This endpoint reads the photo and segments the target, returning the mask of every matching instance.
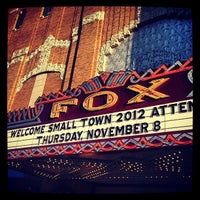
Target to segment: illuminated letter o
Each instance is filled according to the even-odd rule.
[[[117,94],[111,91],[100,91],[102,92],[95,93],[90,95],[84,100],[83,105],[84,108],[89,111],[95,111],[105,109],[113,106],[117,102],[118,98]],[[102,96],[100,95],[107,95],[107,102],[103,105],[97,106],[93,106],[94,98],[98,96]]]

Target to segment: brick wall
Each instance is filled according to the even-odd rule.
[[[26,14],[22,26],[16,31],[13,30],[16,22],[18,13],[20,9],[13,8],[8,10],[8,82],[7,109],[10,111],[23,108],[29,105],[34,106],[31,102],[31,96],[37,95],[37,89],[33,89],[37,76],[42,73],[48,73],[42,84],[44,85],[43,89],[38,89],[38,96],[45,95],[59,91],[61,87],[69,46],[70,36],[72,25],[74,29],[78,27],[80,16],[81,7],[76,7],[53,7],[51,13],[45,18],[41,18],[43,7],[34,7],[26,8]],[[84,22],[82,28],[76,61],[71,84],[71,89],[76,87],[82,83],[97,75],[97,64],[101,47],[115,34],[135,18],[135,7],[122,7],[86,6],[84,9],[83,18]],[[76,33],[74,33],[72,47],[70,53],[70,58],[67,67],[63,90],[67,89],[72,71],[72,63],[74,58],[74,54],[77,42],[76,37]],[[32,94],[34,90],[34,95]]]

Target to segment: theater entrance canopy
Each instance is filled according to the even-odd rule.
[[[42,96],[37,99],[33,108],[31,107],[13,111],[8,113],[8,127],[7,131],[8,151],[8,167],[31,174],[53,180],[69,180],[74,181],[79,180],[98,183],[127,184],[162,183],[166,184],[177,183],[191,183],[192,167],[193,117],[193,79],[192,73],[193,67],[192,58],[183,63],[178,61],[170,66],[162,65],[156,70],[149,69],[145,72],[130,71],[106,72],[83,83],[74,89]]]

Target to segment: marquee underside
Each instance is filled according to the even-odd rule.
[[[55,182],[82,182],[106,184],[159,184],[163,185],[168,184],[176,184],[181,185],[185,184],[191,187],[192,177],[192,145],[182,145],[184,146],[179,146],[156,148],[150,148],[134,150],[129,150],[97,153],[88,153],[57,156],[47,156],[34,158],[18,159],[14,159],[8,160],[8,168],[18,170],[30,175],[34,175],[35,177],[44,179]]]

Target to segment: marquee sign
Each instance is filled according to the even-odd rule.
[[[11,112],[8,113],[8,159],[38,156],[71,154],[98,151],[109,151],[131,149],[192,144],[192,131],[193,127],[192,122],[193,109],[192,74],[192,57],[188,61],[182,64],[178,61],[173,65],[169,67],[163,65],[158,69],[154,71],[150,69],[142,75],[138,74],[136,71],[130,72],[123,71],[110,73],[106,72],[84,83],[75,89],[40,97],[36,100],[34,108],[28,108]]]

